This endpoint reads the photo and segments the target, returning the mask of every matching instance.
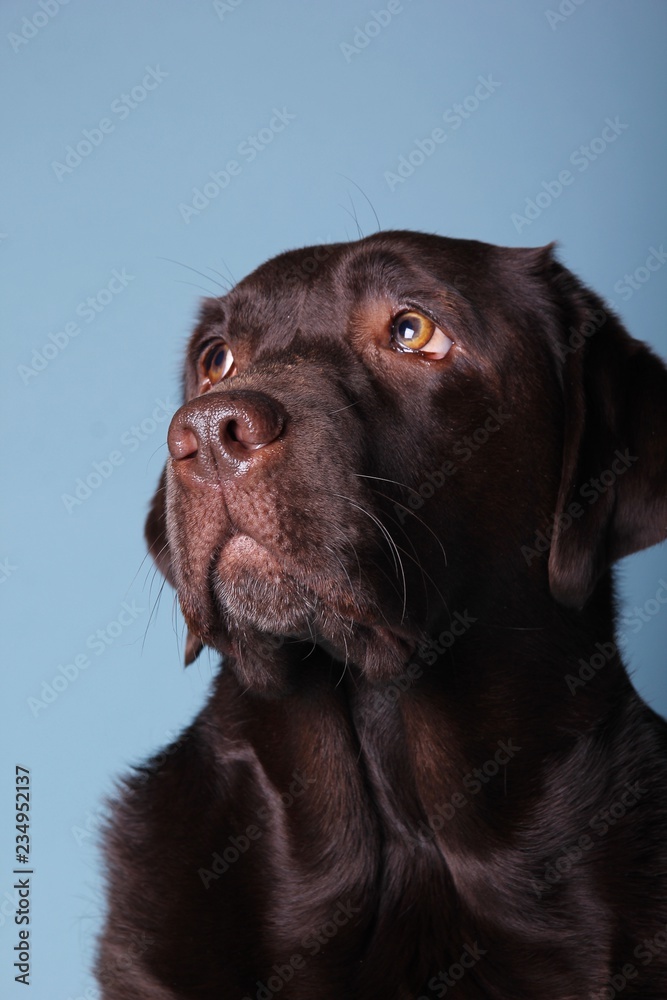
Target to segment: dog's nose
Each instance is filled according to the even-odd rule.
[[[271,397],[253,389],[205,393],[182,406],[172,418],[167,437],[170,454],[176,462],[192,460],[205,467],[251,461],[280,438],[286,426],[287,414],[281,404]]]

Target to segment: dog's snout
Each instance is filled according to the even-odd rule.
[[[168,445],[171,456],[176,461],[192,459],[204,464],[223,465],[229,462],[248,461],[280,438],[286,426],[287,415],[281,404],[267,394],[251,390],[239,390],[235,392],[211,393],[200,396],[181,407],[172,420],[168,434]]]

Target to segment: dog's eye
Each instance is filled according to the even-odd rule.
[[[406,351],[423,353],[434,359],[439,359],[445,356],[453,345],[453,341],[429,318],[415,310],[409,310],[399,314],[394,318],[391,329],[392,340],[399,349]]]
[[[203,356],[200,363],[201,374],[204,391],[218,383],[232,372],[234,367],[234,357],[228,345],[224,342],[219,342],[209,349]]]

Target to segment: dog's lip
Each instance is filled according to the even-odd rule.
[[[230,549],[244,551],[251,551],[259,548],[268,551],[265,545],[255,539],[249,534],[243,531],[236,531],[226,540],[220,548],[218,554]]]
[[[236,530],[219,545],[214,555],[214,564],[220,572],[221,561],[231,560],[239,563],[256,565],[259,560],[263,563],[262,569],[282,575],[285,571],[285,566],[272,553],[267,545],[256,539],[246,531]]]
[[[232,526],[231,531],[222,537],[211,553],[209,564],[207,593],[208,627],[198,632],[206,643],[214,645],[224,653],[233,652],[234,620],[229,618],[227,609],[222,605],[216,592],[215,579],[233,581],[236,574],[245,570],[263,579],[271,589],[294,585],[300,589],[304,588],[328,619],[328,609],[337,618],[344,618],[350,626],[365,629],[389,628],[399,637],[414,639],[411,629],[389,624],[381,610],[371,596],[350,591],[342,578],[337,581],[337,586],[322,590],[320,573],[312,573],[313,566],[294,565],[285,554],[275,552],[265,543],[238,526]],[[290,631],[291,636],[312,640],[315,635],[324,640],[325,647],[330,653],[335,647],[339,657],[345,653],[329,642],[315,617],[300,634]]]
[[[323,593],[317,579],[308,581],[309,571],[294,573],[281,557],[273,554],[267,545],[241,530],[234,527],[230,533],[225,532],[210,554],[205,592],[190,595],[189,606],[192,614],[186,616],[192,639],[217,650],[224,656],[239,658],[247,625],[262,632],[317,644],[337,662],[348,663],[351,644],[356,639],[365,643],[364,635],[392,636],[392,645],[405,645],[406,656],[410,655],[418,638],[410,625],[390,623],[371,595],[349,592],[341,579],[336,587]],[[237,620],[218,591],[219,581],[233,579],[235,573],[244,569],[263,578],[267,584],[266,599],[270,605],[272,589],[295,585],[308,591],[313,604],[312,611],[298,628],[295,620],[291,627],[257,625]],[[336,623],[346,622],[342,633]]]
[[[237,572],[248,570],[276,586],[283,586],[287,580],[300,587],[304,587],[312,593],[313,598],[323,599],[330,595],[320,594],[320,588],[314,584],[318,574],[313,578],[307,567],[293,560],[285,553],[277,552],[264,542],[259,540],[245,530],[237,529],[217,547],[212,563],[215,572],[226,578],[233,577]]]

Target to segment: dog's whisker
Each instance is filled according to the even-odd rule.
[[[179,620],[178,612],[179,608],[178,594],[174,592],[172,600],[171,615],[171,622],[172,630],[176,636],[178,643],[179,652],[184,648],[187,637],[187,626],[185,622],[181,620],[181,626],[180,635],[178,630]]]
[[[146,562],[151,559],[150,552],[146,552],[129,584],[128,585],[124,594],[124,599],[125,599],[135,583]],[[156,568],[151,562],[147,571],[146,577],[144,581],[144,586],[145,586],[151,570],[155,573]]]
[[[362,239],[364,235],[358,220],[355,206],[349,192],[348,193],[348,198],[351,208],[349,209],[339,203],[339,207],[341,208],[351,217],[355,224],[358,238]]]
[[[306,621],[306,623],[310,636],[312,645],[309,652],[304,659],[309,658],[316,651],[317,647],[317,637],[313,627],[313,623],[309,617]]]
[[[172,263],[189,270],[203,278],[207,281],[211,281],[224,291],[225,295],[228,292],[229,288],[197,269],[189,265],[174,259],[159,256],[157,259]],[[203,289],[208,296],[213,294],[210,289]]]
[[[401,617],[401,623],[404,622],[407,609],[407,585],[405,573],[402,560],[397,546],[389,531],[378,517],[350,498],[338,493],[331,494],[347,501],[353,506],[361,511],[367,516],[377,525],[389,544],[390,551],[395,554],[394,563],[397,575],[400,570],[403,586],[403,605]]]
[[[163,578],[157,595],[152,605],[144,631],[141,648],[142,655],[144,651],[149,629],[155,615],[156,615],[162,593],[166,584],[166,579]]]
[[[409,514],[431,534],[437,542],[441,550],[446,567],[447,565],[447,555],[441,540],[438,536],[423,519],[416,515],[416,513],[403,505],[399,503],[392,498],[374,489],[373,492],[382,497],[394,503]]]
[[[342,177],[356,187],[369,206],[373,214],[377,228],[376,232],[381,232],[382,229],[379,218],[374,206],[363,189],[358,183],[348,176],[340,172],[336,172]]]
[[[228,294],[231,289],[236,282],[232,279],[231,281],[220,272],[216,269],[210,266],[206,266],[206,270],[217,276],[221,279],[221,287],[225,288],[225,293]]]
[[[165,440],[155,448],[155,449],[147,459],[145,467],[148,468],[151,462],[157,453],[168,446],[166,440]]]
[[[390,545],[390,549],[394,563],[395,571],[398,577],[398,563],[395,546],[393,540],[385,527],[381,523],[377,517],[351,498],[338,493],[330,492],[330,496],[337,497],[344,500],[370,518],[380,529],[384,536],[388,541]]]
[[[231,282],[231,288],[237,284],[237,281],[227,262],[225,258],[220,258],[221,261],[227,273],[228,277],[226,277],[219,272],[214,269],[209,267],[209,269],[218,274],[227,283]]]
[[[422,575],[422,581],[425,587],[427,606],[429,601],[429,594],[428,589],[425,584],[425,580],[428,579],[436,593],[440,598],[443,607],[449,613],[447,602],[439,587],[432,576],[425,570],[418,556],[416,548],[405,527],[390,515],[385,515],[401,530],[410,544],[415,554],[413,558],[409,556],[419,569]],[[374,493],[387,499],[391,499],[378,491],[373,489]],[[442,553],[446,564],[446,555],[441,544]]]
[[[516,626],[502,625],[495,623],[490,623],[484,622],[486,628],[495,628],[504,630],[527,631],[543,631],[547,626]]]
[[[175,283],[186,285],[190,287],[194,287],[208,296],[210,296],[213,294],[210,289],[208,289],[201,285],[200,284],[182,279],[175,279]]]
[[[364,576],[361,565],[361,561],[356,546],[351,542],[349,538],[346,538],[346,543],[354,554],[357,565],[359,583],[360,587],[362,582],[362,577]]]
[[[426,606],[426,616],[428,617],[431,595],[427,582],[432,585],[437,595],[440,597],[442,605],[447,609],[446,602],[444,596],[433,578],[424,568],[418,554],[416,546],[408,533],[402,524],[390,515],[386,514],[390,521],[400,530],[411,547],[413,554],[412,559],[420,571]]]
[[[356,400],[339,408],[329,411],[328,415],[330,416],[343,411],[359,404],[360,400]]]
[[[348,652],[347,641],[343,633],[342,637],[345,650],[345,659],[343,663],[342,671],[339,679],[334,686],[334,689],[337,689],[343,681],[347,671],[348,671]]]
[[[329,551],[330,553],[340,566],[349,584],[351,594],[354,596],[355,592],[351,579],[347,570],[344,564],[340,558],[335,552],[331,546],[327,545],[325,547],[326,551]]]
[[[153,581],[160,573],[157,562],[165,551],[167,551],[169,546],[167,541],[154,556],[152,565],[150,565],[147,571],[143,586],[145,587],[150,575],[151,583],[151,587]],[[134,583],[135,580],[147,559],[151,557],[151,553],[149,551],[144,558],[132,582]]]
[[[356,478],[367,479],[390,483],[398,486],[403,489],[407,490],[421,497],[417,490],[405,484],[395,480],[377,476],[372,476],[367,474],[355,473]],[[385,494],[377,494],[383,496]],[[386,499],[394,499],[388,497]]]

